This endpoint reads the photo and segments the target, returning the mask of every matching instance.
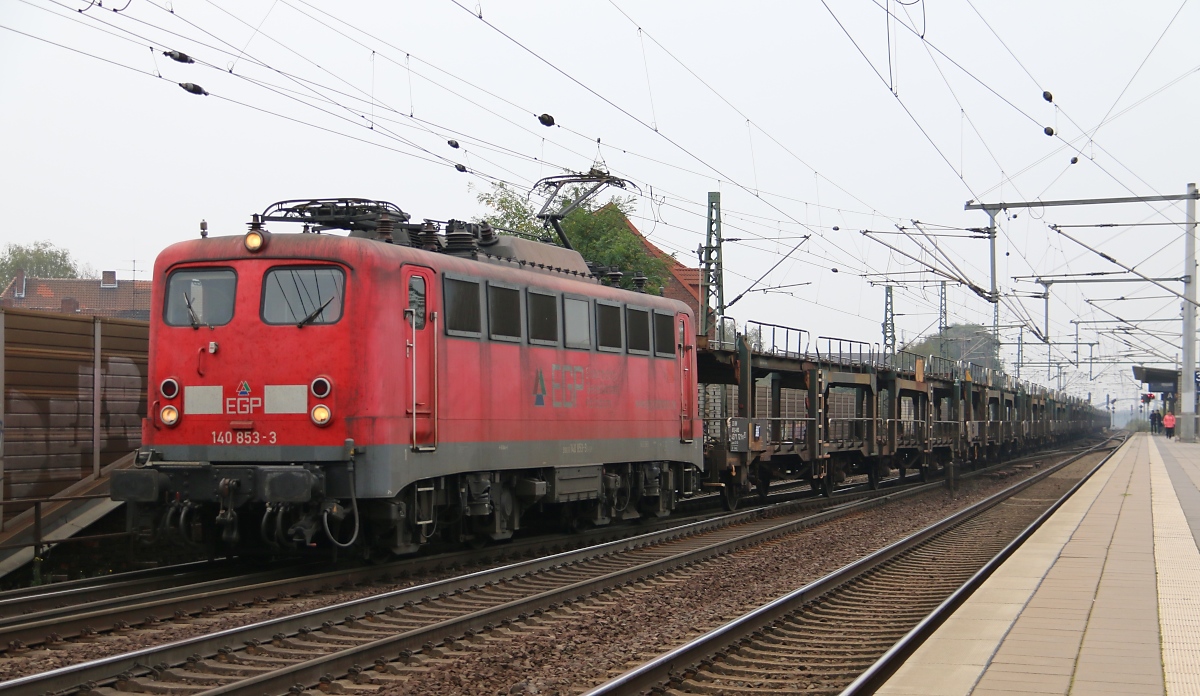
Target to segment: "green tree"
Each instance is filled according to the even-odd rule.
[[[613,197],[608,203],[599,206],[589,203],[577,208],[562,221],[563,229],[572,246],[588,261],[598,265],[616,267],[625,274],[620,283],[623,288],[633,289],[633,275],[639,271],[647,277],[646,287],[653,291],[665,285],[669,275],[668,262],[652,254],[627,224],[627,215],[633,211],[634,199]],[[536,218],[536,205],[501,183],[496,183],[490,192],[481,192],[476,198],[494,212],[480,218],[503,232],[527,237],[552,240],[558,237]],[[578,192],[570,191],[568,197]]]
[[[946,328],[945,332],[920,338],[904,346],[902,350],[924,356],[937,356],[956,361],[963,360],[987,367],[1000,367],[999,344],[992,334],[991,328],[976,324],[955,324]]]
[[[28,277],[49,278],[78,278],[92,275],[91,269],[86,266],[82,266],[73,259],[69,250],[58,247],[47,241],[38,241],[28,245],[8,244],[0,255],[0,289],[7,286],[15,276],[17,271],[24,270]]]
[[[492,213],[476,219],[476,223],[486,221],[503,234],[512,234],[533,239],[549,241],[556,235],[550,231],[536,218],[537,210],[532,201],[519,195],[505,184],[496,182],[491,190],[478,193],[477,200],[491,209]]]

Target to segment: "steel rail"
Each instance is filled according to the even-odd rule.
[[[841,696],[860,696],[874,693],[926,639],[930,636],[1026,541],[1118,451],[1119,447],[1111,452],[1044,512],[952,594],[912,629],[853,682],[841,692]]]
[[[709,658],[723,647],[738,641],[792,613],[804,605],[949,529],[989,509],[1085,456],[1102,448],[1109,440],[1069,458],[1025,480],[1015,484],[969,507],[819,579],[772,601],[683,645],[618,676],[587,692],[583,696],[641,693],[666,682],[674,675]],[[1084,481],[1111,457],[1111,453],[1085,476]]]
[[[500,620],[579,601],[608,589],[664,573],[689,564],[726,554],[855,512],[877,506],[896,498],[910,496],[916,488],[835,507],[826,511],[740,536],[573,583],[568,585],[354,647],[308,660],[274,671],[205,691],[205,696],[256,696],[267,693],[283,693],[293,686],[317,684],[325,675],[346,673],[356,666],[384,656],[395,656],[402,650],[416,650],[428,643],[482,629]]]
[[[182,576],[194,574],[198,571],[218,572],[213,565],[227,565],[223,562],[194,561],[175,565],[162,566],[119,573],[17,588],[0,592],[0,615],[7,615],[10,607],[26,609],[29,602],[60,602],[68,599],[75,594],[110,587],[125,588],[149,585],[153,587],[156,582],[169,583]]]
[[[311,685],[330,675],[343,674],[380,657],[394,657],[399,651],[419,649],[448,635],[455,637],[482,629],[503,619],[581,600],[613,587],[634,582],[703,560],[719,556],[855,512],[942,486],[940,481],[865,499],[857,503],[847,503],[823,512],[645,563],[492,607],[323,656],[206,691],[206,696],[256,696],[263,693],[281,693],[300,684]]]
[[[307,627],[327,621],[339,623],[348,611],[365,613],[386,611],[392,605],[439,594],[459,592],[476,585],[505,580],[515,575],[537,572],[602,556],[636,550],[647,546],[716,530],[729,525],[795,513],[832,502],[826,498],[813,496],[766,508],[754,508],[609,542],[398,590],[184,640],[100,659],[0,683],[0,691],[36,689],[40,693],[69,691],[81,685],[107,683],[123,672],[146,673],[146,665],[179,664],[196,655],[211,656],[249,641],[270,639],[279,633],[294,634]],[[861,490],[863,486],[847,487],[852,490],[826,512],[784,524],[814,524],[837,516],[921,493],[942,486],[940,479],[932,482],[901,485],[878,491]],[[1047,456],[1042,453],[1008,461],[971,473],[977,475],[1024,460]],[[454,561],[444,557],[424,560],[454,567]],[[144,619],[146,606],[133,608],[132,613]],[[330,573],[345,583],[346,571]],[[496,548],[498,553],[513,549],[509,546]],[[261,595],[262,588],[245,591]]]
[[[130,581],[100,586],[90,582],[78,589],[68,588],[23,598],[19,595],[0,601],[0,614],[6,606],[22,608],[26,613],[0,615],[0,651],[26,646],[75,638],[100,627],[148,624],[167,618],[200,613],[214,603],[257,603],[267,598],[318,591],[338,585],[359,584],[378,580],[391,581],[391,576],[467,564],[491,557],[489,551],[455,551],[435,556],[408,559],[385,565],[343,568],[307,575],[297,574],[310,564],[230,577],[211,577],[214,573],[199,571],[196,580],[187,583],[183,574],[155,579]],[[564,538],[538,537],[493,548],[497,557],[535,552],[567,542],[578,549],[593,540],[602,543],[636,536],[634,528],[617,526],[590,530]],[[799,487],[799,483],[790,481],[768,496],[768,504],[794,503],[815,508],[831,502]],[[845,502],[873,494],[862,483],[841,487],[835,496]],[[650,534],[690,524],[686,519],[652,520]],[[891,488],[918,484],[893,478],[880,483]],[[754,505],[731,515],[752,515],[765,509]],[[723,518],[727,524],[742,521],[727,514],[717,518],[703,517],[700,521]],[[96,597],[66,605],[76,593]],[[135,592],[141,582],[150,584],[145,591]],[[707,502],[716,503],[716,493]]]
[[[739,523],[788,514],[828,499],[816,498],[735,513],[659,531],[393,591],[231,629],[65,667],[0,683],[0,692],[43,693],[71,692],[86,684],[104,685],[123,673],[145,674],[149,665],[183,663],[196,654],[206,658],[236,648],[249,641],[269,641],[278,634],[290,635],[327,621],[340,623],[348,614],[363,617],[369,612],[384,612],[405,601],[469,590],[474,585],[509,581],[513,577],[561,567],[589,559],[642,549],[651,545],[697,535]],[[536,595],[517,601],[396,636],[389,648],[418,647],[431,640],[441,640],[446,634],[481,628],[504,613],[515,615],[579,597],[645,574],[661,572],[687,562],[678,554]],[[897,490],[867,492],[858,495],[866,499],[855,502],[843,502],[826,511],[772,527],[753,536],[761,538],[785,533],[783,526],[799,528],[940,487],[943,483],[936,481]],[[745,536],[701,548],[710,556],[752,543]],[[302,677],[286,673],[280,677],[284,693]],[[316,659],[306,664],[320,664],[323,670],[312,682],[337,666]],[[367,659],[357,652],[351,661]],[[692,553],[692,561],[701,558]]]
[[[312,563],[231,577],[215,577],[201,569],[197,580],[156,588],[154,580],[119,582],[112,586],[87,585],[81,589],[45,593],[24,598],[16,596],[1,604],[25,609],[27,613],[0,616],[0,653],[7,649],[75,638],[101,627],[145,624],[186,614],[199,614],[212,604],[243,604],[260,602],[267,598],[318,591],[338,586],[390,579],[392,575],[434,570],[486,560],[492,557],[492,551],[456,551],[423,558],[408,559],[385,565],[343,568],[306,575],[303,569],[314,567]],[[587,531],[564,538],[538,537],[494,548],[495,557],[542,551],[566,543],[578,548],[593,540],[603,543],[639,535],[634,528],[618,526]],[[829,502],[803,491],[803,498],[793,490],[780,492],[771,496],[782,502],[795,502],[801,506],[819,506]],[[717,518],[705,517],[700,522],[717,519],[729,524],[743,521],[740,517],[762,511],[763,507],[754,507]],[[660,521],[661,527],[647,533],[653,534],[680,527],[681,519]],[[97,596],[85,601],[65,604],[75,593]],[[851,487],[844,499],[861,498],[866,492]],[[140,582],[151,582],[151,587],[142,592],[136,592]]]

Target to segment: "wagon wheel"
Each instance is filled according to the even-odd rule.
[[[771,479],[771,471],[760,465],[757,468],[756,487],[755,491],[760,503],[766,503],[768,498]]]
[[[825,475],[821,480],[821,493],[824,497],[828,498],[832,497],[834,490],[833,476],[832,471],[827,471]]]
[[[868,474],[868,479],[870,490],[878,490],[880,486],[881,477],[878,466],[876,464],[872,464],[869,469]]]
[[[721,481],[724,485],[722,489],[722,505],[726,511],[732,511],[736,510],[740,502],[741,496],[741,488],[739,484],[729,472],[723,472],[721,475]]]

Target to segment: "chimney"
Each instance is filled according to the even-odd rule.
[[[79,303],[75,298],[62,298],[60,308],[61,313],[68,314],[78,313],[80,308]]]
[[[115,288],[118,286],[116,274],[116,271],[103,271],[100,286],[102,288]]]
[[[25,298],[26,284],[26,277],[24,269],[18,269],[16,272],[13,285],[15,291],[13,296],[17,299],[21,299]]]

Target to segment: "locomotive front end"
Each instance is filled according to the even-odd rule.
[[[352,500],[354,446],[345,417],[353,403],[350,361],[352,334],[343,321],[352,292],[352,266],[343,260],[346,240],[320,235],[290,235],[273,239],[258,223],[244,236],[195,240],[171,246],[156,261],[150,340],[150,391],[138,466],[113,475],[111,498],[128,502],[131,527],[148,537],[177,536],[190,545],[221,541],[233,547],[250,535],[270,545],[312,545],[324,535],[335,541],[357,534],[358,520],[338,500]],[[343,519],[355,527],[339,534]]]

